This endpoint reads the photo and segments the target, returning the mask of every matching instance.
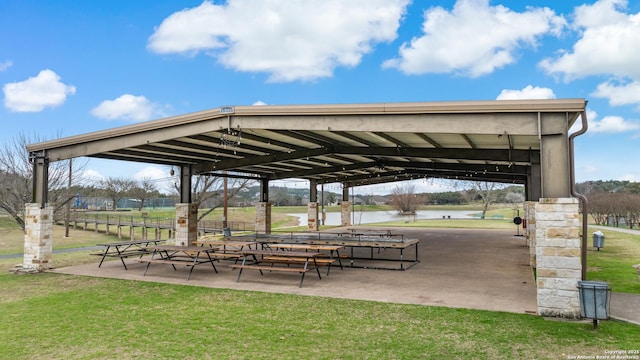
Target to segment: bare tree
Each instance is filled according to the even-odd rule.
[[[415,187],[412,183],[408,185],[400,186],[396,186],[393,191],[391,198],[391,203],[394,207],[398,211],[403,214],[414,214],[420,205],[426,202],[425,196],[415,194]]]
[[[112,202],[111,206],[111,210],[115,211],[117,208],[117,204],[120,199],[124,198],[129,195],[131,191],[135,188],[137,184],[134,179],[123,178],[109,177],[101,182],[101,185],[105,194]]]
[[[0,146],[0,208],[4,209],[24,230],[24,213],[25,203],[31,202],[33,186],[33,168],[26,150],[26,146],[31,143],[45,141],[36,135],[29,136],[22,133]],[[49,193],[49,204],[53,205],[56,212],[62,209],[67,202],[72,200],[74,195],[69,184],[69,179],[77,178],[76,174],[81,174],[86,165],[86,160],[79,160],[74,163],[74,174],[69,174],[69,160],[49,163],[48,179]]]
[[[522,203],[524,200],[525,199],[524,194],[514,192],[510,192],[506,194],[504,198],[506,202],[515,204],[518,203]]]
[[[332,193],[333,192],[328,192],[325,196],[324,202],[325,200],[325,205],[333,204],[336,203],[336,194]]]
[[[629,207],[627,217],[627,221],[630,228],[633,228],[635,225],[640,226],[640,194],[632,193],[633,194],[628,194],[629,198]]]
[[[499,183],[492,182],[478,181],[462,181],[463,186],[470,187],[464,192],[469,201],[471,202],[479,200],[482,202],[482,213],[481,218],[485,219],[487,211],[489,207],[496,199],[496,194],[494,190],[496,190],[500,187]]]
[[[286,188],[282,187],[272,187],[270,190],[270,200],[277,206],[287,206],[292,205],[292,197],[288,193]]]
[[[223,192],[224,182],[224,177],[204,175],[193,176],[192,187],[192,204],[196,204],[199,208],[207,207],[202,212],[198,211],[198,221],[199,221],[224,204],[224,196]],[[227,189],[227,200],[231,199],[242,190],[249,186],[251,179],[228,178]],[[175,183],[175,190],[179,193],[180,189],[178,183]]]
[[[608,216],[613,212],[612,206],[614,202],[611,199],[611,193],[607,193],[598,191],[596,192],[592,192],[588,194],[589,206],[589,211],[592,217],[597,225],[606,225]]]
[[[135,186],[130,190],[129,195],[137,200],[139,200],[138,205],[138,210],[141,212],[145,204],[151,194],[157,191],[154,183],[148,178],[145,178],[141,180],[140,184]]]
[[[633,193],[628,191],[615,192],[603,191],[593,191],[588,195],[589,205],[589,212],[597,225],[612,225],[616,227],[620,226],[620,221],[624,219],[629,227],[632,228],[637,225],[640,226],[640,194]]]

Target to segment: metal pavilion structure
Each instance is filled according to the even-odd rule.
[[[177,231],[176,236],[183,236],[186,245],[196,236],[191,203],[191,179],[195,174],[255,179],[261,183],[261,194],[257,206],[256,231],[270,232],[269,181],[291,178],[307,179],[310,183],[310,219],[317,220],[317,185],[335,183],[343,184],[343,224],[348,223],[348,189],[352,187],[421,178],[441,178],[523,184],[531,215],[526,215],[532,224],[538,219],[534,240],[530,242],[534,267],[537,254],[539,285],[540,314],[569,316],[575,313],[574,296],[570,295],[568,309],[544,305],[547,298],[555,299],[548,290],[559,286],[569,294],[574,293],[575,268],[584,275],[586,256],[586,221],[583,221],[582,241],[576,240],[579,234],[577,198],[585,199],[574,192],[573,139],[586,131],[586,99],[569,99],[468,101],[353,104],[228,106],[111,129],[27,145],[27,150],[33,165],[34,186],[32,203],[27,205],[27,216],[40,217],[48,204],[47,166],[52,162],[79,157],[88,157],[174,166],[180,169],[180,203],[186,205],[185,211],[177,209],[177,222],[186,224],[183,232]],[[25,268],[46,268],[51,245],[41,239],[51,235],[47,228],[37,228],[30,232],[37,238],[25,237]],[[545,266],[539,260],[548,255],[562,257],[551,265],[566,261],[570,271],[566,282],[557,282],[557,272],[549,271],[549,284],[544,282]],[[543,212],[557,210],[563,214],[560,219],[568,219],[568,225],[547,224]],[[564,242],[548,241],[549,234],[562,234]],[[569,132],[578,119],[582,121],[581,129],[573,134]],[[577,243],[578,265],[574,264]],[[541,232],[547,226],[556,230]],[[562,299],[550,303],[568,303]]]

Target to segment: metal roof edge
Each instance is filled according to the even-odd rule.
[[[224,106],[202,111],[169,117],[115,128],[77,135],[27,145],[27,151],[32,152],[61,147],[121,136],[202,121],[235,116],[340,115],[360,114],[365,115],[384,114],[457,113],[520,112],[580,112],[585,110],[587,101],[582,98],[567,98],[562,99],[502,100],[456,101],[432,102],[408,102],[357,104],[280,105]],[[228,108],[233,108],[233,113],[226,112]]]

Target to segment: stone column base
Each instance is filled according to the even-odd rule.
[[[341,226],[347,226],[352,225],[351,220],[351,202],[347,201],[342,201],[341,206]]]
[[[21,272],[36,272],[46,270],[52,268],[52,247],[53,225],[53,207],[48,205],[42,208],[36,203],[25,204],[25,236],[24,257]]]
[[[255,229],[256,233],[260,233],[269,234],[271,233],[271,203],[265,202],[260,202],[256,204],[256,222]]]
[[[189,203],[180,203],[176,205],[176,222],[175,245],[182,246],[188,246],[193,244],[197,239],[197,214],[198,208],[195,204]]]
[[[307,208],[308,218],[307,229],[313,231],[318,231],[319,229],[319,220],[318,203],[316,202],[309,202]]]
[[[535,217],[535,225],[537,292],[538,315],[568,318],[580,318],[580,312],[579,295],[577,285],[581,278],[581,259],[580,222],[578,210],[578,200],[573,198],[544,198],[534,205]]]

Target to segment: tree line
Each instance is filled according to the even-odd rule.
[[[525,198],[523,186],[517,186],[492,182],[474,181],[455,181],[453,186],[462,189],[457,191],[434,193],[415,193],[415,185],[396,186],[391,196],[390,203],[395,209],[404,214],[414,214],[420,206],[427,205],[451,205],[480,204],[482,207],[481,218],[484,219],[490,205],[494,203],[511,203],[515,204],[523,202]]]
[[[612,181],[590,181],[582,183],[576,185],[576,190],[586,196],[588,200],[588,212],[592,217],[594,222],[599,225],[608,225],[617,227],[627,225],[629,228],[640,227],[640,183],[627,181]]]

